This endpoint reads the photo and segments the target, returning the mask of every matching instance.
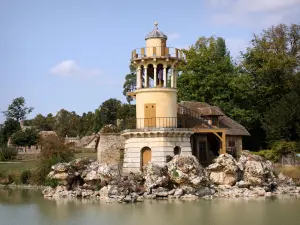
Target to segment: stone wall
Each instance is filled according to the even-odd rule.
[[[141,150],[145,147],[149,147],[151,150],[151,162],[157,165],[161,166],[166,164],[167,155],[174,156],[174,149],[176,146],[180,147],[181,155],[192,155],[190,140],[190,132],[174,132],[170,131],[168,132],[142,132],[132,133],[127,136],[126,133],[124,136],[126,137],[125,146],[124,160],[123,167],[123,172],[135,172],[140,171],[141,167]]]
[[[122,149],[124,149],[124,143],[125,139],[120,134],[116,133],[101,133],[99,143],[97,149],[97,158],[99,162],[102,162],[110,164],[119,164],[122,158]]]

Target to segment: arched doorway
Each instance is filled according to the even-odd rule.
[[[174,149],[174,155],[180,155],[181,152],[181,148],[178,146],[177,145]]]
[[[151,153],[151,149],[148,147],[144,147],[141,151],[141,169],[143,169],[145,165],[146,167],[151,160],[152,155]]]

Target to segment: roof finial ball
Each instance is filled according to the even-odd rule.
[[[154,24],[157,29],[158,23],[159,22],[155,22]]]

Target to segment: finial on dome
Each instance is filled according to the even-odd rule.
[[[154,24],[156,27],[157,29],[158,23],[159,22],[155,22]]]

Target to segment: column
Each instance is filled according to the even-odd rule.
[[[142,88],[141,87],[141,68],[139,67],[138,66],[137,71],[136,85],[136,89]]]
[[[174,88],[174,84],[175,70],[173,66],[172,68],[171,81],[171,88]]]
[[[157,83],[157,66],[156,65],[152,66],[154,67],[154,87],[156,87]]]
[[[163,79],[164,83],[163,86],[166,87],[167,87],[167,68],[165,65],[163,68]]]
[[[149,83],[148,85],[149,81],[147,71],[147,66],[144,66],[144,70],[145,80],[145,88],[149,88],[148,87]]]
[[[174,70],[174,88],[177,88],[177,84],[178,74],[178,70],[177,72],[174,68],[175,72]]]

